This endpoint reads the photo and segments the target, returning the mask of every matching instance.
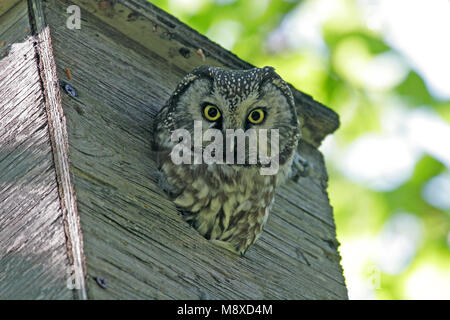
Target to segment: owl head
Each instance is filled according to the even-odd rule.
[[[279,163],[282,164],[292,158],[300,135],[300,130],[293,97],[290,88],[280,77],[272,67],[256,68],[245,70],[228,70],[216,67],[202,66],[197,68],[183,78],[170,98],[167,104],[167,112],[166,125],[170,130],[185,129],[192,133],[194,132],[194,121],[201,122],[202,130],[215,129],[222,131],[225,138],[227,129],[247,131],[249,129],[255,129],[257,133],[261,129],[278,129],[279,139]]]

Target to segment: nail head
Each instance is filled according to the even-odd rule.
[[[95,279],[97,283],[101,288],[106,289],[108,287],[108,283],[106,279],[102,276],[96,276]]]

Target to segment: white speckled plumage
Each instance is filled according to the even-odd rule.
[[[202,66],[185,76],[155,119],[154,145],[158,155],[158,164],[166,182],[165,189],[186,218],[198,232],[208,239],[234,252],[243,254],[259,237],[268,218],[277,187],[288,176],[300,134],[300,130],[292,94],[286,83],[269,67],[234,71],[214,67]],[[261,175],[261,164],[230,165],[226,164],[187,164],[175,165],[170,158],[170,153],[175,144],[170,139],[172,132],[176,129],[183,128],[193,133],[195,120],[202,121],[203,132],[212,127],[224,131],[228,129],[279,129],[279,171],[274,175]],[[209,122],[202,115],[202,105],[206,102],[213,104],[221,110],[221,123]],[[250,125],[246,120],[250,111],[256,107],[264,107],[265,113],[264,122],[259,125]]]

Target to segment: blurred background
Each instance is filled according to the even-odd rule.
[[[324,153],[330,178],[328,191],[334,212],[345,278],[351,299],[450,299],[450,0],[444,0],[219,0],[150,0],[155,4],[245,60],[259,67],[270,65],[289,83],[339,113],[342,126],[324,141],[320,149]]]

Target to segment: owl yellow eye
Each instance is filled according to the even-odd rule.
[[[260,124],[264,120],[265,114],[263,110],[261,109],[256,109],[249,113],[248,119],[251,123],[256,124]]]
[[[206,105],[203,110],[204,115],[207,120],[211,121],[215,121],[219,119],[221,115],[221,114],[218,108],[213,105]]]

